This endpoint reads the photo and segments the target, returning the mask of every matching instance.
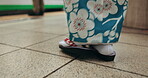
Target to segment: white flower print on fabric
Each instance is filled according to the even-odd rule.
[[[119,36],[118,32],[117,34],[115,30],[110,30],[112,31],[108,30],[104,33],[104,36],[108,36],[109,40],[114,40],[114,39],[119,37]]]
[[[124,5],[126,5],[122,8],[124,9],[123,16],[125,18],[127,10],[127,4],[129,3],[125,2]]]
[[[70,18],[71,22],[69,27],[69,31],[74,34],[73,36],[77,38],[77,36],[83,39],[87,37],[88,35],[88,31],[93,29],[95,25],[93,21],[91,20],[86,19],[88,18],[88,11],[84,9],[80,9],[78,12],[77,16],[76,13],[72,12],[70,14]],[[78,35],[75,35],[76,34]]]
[[[103,5],[103,16],[104,18],[108,17],[109,14],[116,14],[118,10],[118,8],[115,4],[117,3],[115,3],[111,0],[104,0]]]
[[[65,11],[68,12],[72,11],[73,9],[73,4],[78,2],[80,0],[64,0],[65,7]],[[75,5],[76,8],[78,5]]]
[[[112,28],[111,30],[106,30],[108,31],[104,32],[104,36],[107,37],[109,38],[107,39],[109,39],[107,43],[111,43],[109,42],[117,38],[119,38],[119,33],[117,32],[116,31],[119,23],[123,16],[121,15],[120,17],[116,18],[109,19],[103,23],[103,24],[113,21],[111,20],[116,20],[116,22]]]
[[[95,44],[98,43],[102,43],[103,41],[103,34],[101,33],[98,34],[92,37],[90,37],[87,39],[87,43]]]
[[[119,5],[123,5],[126,0],[117,0]]]
[[[127,11],[126,9],[123,13],[123,18],[127,17],[126,16],[126,13]]]
[[[118,7],[114,4],[117,4],[111,0],[97,0],[95,1],[88,1],[87,6],[90,10],[95,16],[97,19],[98,17],[99,22],[100,21],[104,20],[102,19],[108,17],[109,14],[116,14],[118,10]]]
[[[103,17],[103,0],[98,0],[96,1],[88,1],[87,6],[90,10],[95,16],[98,20],[102,21],[103,19],[102,15]]]

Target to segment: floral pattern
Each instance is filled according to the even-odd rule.
[[[95,1],[88,1],[87,5],[91,12],[94,13],[95,17],[97,17],[100,22],[101,20],[102,22],[103,18],[105,18],[110,14],[116,14],[118,10],[118,7],[114,4],[117,4],[111,0],[97,0]]]
[[[119,4],[119,5],[123,5],[126,0],[117,0]]]
[[[88,43],[96,44],[97,43],[102,43],[103,39],[103,35],[104,34],[100,33],[96,35],[87,39]]]
[[[83,39],[84,37],[85,39],[88,35],[88,32],[87,34],[88,30],[92,30],[94,27],[94,22],[90,20],[86,19],[88,18],[88,12],[84,9],[80,9],[78,12],[77,16],[74,12],[70,13],[70,20],[73,22],[70,23],[69,30],[71,33],[77,33],[78,36]],[[73,36],[78,37],[76,35]]]
[[[80,0],[64,0],[64,3],[66,12],[68,12],[72,11],[74,7],[73,4],[78,2]]]
[[[65,10],[67,14],[67,19],[69,31],[69,39],[76,42],[90,44],[107,43],[114,43],[118,41],[119,39],[122,26],[122,24],[126,15],[127,8],[128,4],[128,0],[64,0],[65,8]]]
[[[118,32],[117,34],[115,30],[110,30],[112,31],[108,30],[104,33],[104,36],[108,36],[108,40],[109,39],[107,43],[108,43],[112,40],[114,40],[114,39],[119,37],[119,36]]]

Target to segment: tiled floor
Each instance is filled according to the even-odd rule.
[[[66,37],[68,33],[66,23],[66,17],[64,13],[63,12],[59,12],[55,13],[48,13],[43,17],[29,17],[26,15],[20,15],[10,16],[12,17],[6,16],[0,17],[0,78],[148,78],[148,30],[143,30],[145,31],[135,29],[123,28],[123,32],[121,36],[120,42],[115,44],[114,47],[116,49],[117,55],[114,61],[112,62],[106,62],[99,59],[92,53],[84,53],[83,55],[79,56],[76,54],[69,54],[61,52],[61,51],[58,47],[58,42]],[[129,31],[132,30],[132,32]],[[141,32],[138,31],[143,31]]]

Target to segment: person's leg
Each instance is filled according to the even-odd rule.
[[[128,1],[126,0],[64,0],[65,8],[65,10],[67,14],[67,20],[69,32],[69,37],[70,41],[72,41],[77,44],[82,45],[86,44],[91,45],[96,45],[98,46],[93,46],[94,48],[95,49],[102,54],[106,55],[110,55],[114,54],[114,50],[111,44],[118,42],[120,35],[121,30],[125,15],[126,14]],[[66,42],[61,44],[61,42],[60,41],[60,45],[64,44],[68,44]]]
[[[33,0],[33,6],[34,4],[33,12],[29,13],[29,15],[36,16],[44,15],[44,1],[42,0]]]

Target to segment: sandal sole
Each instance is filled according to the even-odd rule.
[[[61,45],[59,45],[59,49],[60,47],[63,51],[76,53],[79,52],[94,52],[98,58],[102,59],[100,60],[109,61],[114,61],[116,54],[112,56],[104,55],[99,53],[96,49],[92,48],[85,48],[81,47],[83,48],[77,47],[65,47]]]

